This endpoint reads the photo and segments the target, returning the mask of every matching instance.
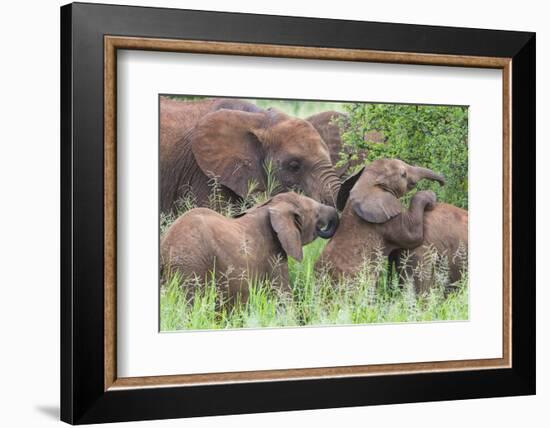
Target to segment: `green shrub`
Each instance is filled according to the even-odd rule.
[[[225,298],[211,278],[203,282],[196,280],[182,280],[179,274],[174,275],[162,285],[160,297],[160,331],[212,329],[279,327],[293,327],[297,326],[412,322],[468,319],[468,297],[467,274],[453,286],[451,294],[444,296],[445,283],[438,283],[425,295],[416,295],[412,281],[401,285],[395,279],[389,279],[386,274],[387,264],[386,259],[381,257],[373,264],[366,264],[358,276],[333,284],[326,272],[315,272],[314,265],[326,242],[319,239],[304,248],[303,262],[289,260],[289,272],[292,294],[288,296],[277,291],[277,286],[266,280],[261,281],[253,280],[249,282],[249,298],[246,304],[237,304],[229,308],[221,304]],[[195,289],[192,300],[188,292],[190,288]]]
[[[345,104],[349,118],[349,125],[342,137],[344,144],[354,151],[367,149],[367,161],[383,158],[398,158],[410,164],[429,168],[444,175],[446,179],[446,185],[442,187],[426,181],[419,183],[418,190],[430,188],[436,192],[439,200],[467,209],[468,205],[468,107],[458,106],[408,105],[394,104]],[[365,140],[365,133],[375,130],[380,131],[386,139],[386,143],[375,143]]]

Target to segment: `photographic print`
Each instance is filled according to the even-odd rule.
[[[106,5],[72,4],[61,8],[61,420],[77,424],[524,395],[535,393],[535,365],[534,194],[516,189],[535,189],[535,33],[490,30]]]
[[[160,331],[170,331],[445,321],[468,319],[468,106],[428,105],[205,97],[169,94],[159,96],[160,192]]]

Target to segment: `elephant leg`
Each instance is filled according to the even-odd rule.
[[[393,280],[394,272],[399,276],[400,266],[400,258],[401,250],[399,249],[391,251],[388,257],[387,284],[391,284]]]
[[[221,309],[222,307],[229,312],[236,306],[244,305],[248,302],[250,291],[249,293],[249,288],[251,281],[249,278],[248,274],[239,274],[232,272],[234,273],[224,274],[221,279],[217,281],[218,289],[218,293],[221,297],[220,301],[220,306],[217,310]]]
[[[411,271],[417,296],[423,294],[429,291],[429,289],[433,287],[435,278],[434,277],[434,267],[430,263],[426,263],[426,259],[428,252],[428,248],[425,246],[421,246],[411,251],[409,267]]]
[[[285,259],[277,262],[273,268],[271,278],[271,282],[277,285],[277,289],[283,297],[287,297],[292,295],[292,290],[290,286],[290,282],[289,277],[287,260]]]
[[[395,269],[399,276],[399,283],[400,287],[404,287],[408,283],[412,283],[414,287],[416,294],[422,294],[428,291],[434,284],[433,266],[425,266],[424,261],[426,252],[426,248],[422,246],[412,250],[397,250],[392,253],[396,267]]]

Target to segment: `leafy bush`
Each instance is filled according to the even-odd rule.
[[[344,106],[349,116],[349,123],[342,137],[344,144],[353,151],[367,150],[367,161],[383,158],[398,158],[410,164],[429,168],[444,175],[446,179],[446,186],[440,187],[426,181],[419,183],[418,190],[430,188],[436,192],[439,200],[467,209],[468,205],[468,108],[463,106],[449,106],[351,103]],[[365,139],[365,135],[372,130],[380,131],[387,140],[383,143],[374,143]]]

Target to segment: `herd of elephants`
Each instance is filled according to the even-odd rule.
[[[177,201],[192,193],[197,207],[179,216],[161,236],[161,268],[163,272],[179,272],[184,277],[207,278],[211,275],[225,279],[224,293],[229,301],[238,298],[247,301],[249,277],[266,278],[281,291],[290,291],[287,262],[287,255],[299,261],[304,257],[302,247],[319,237],[329,240],[316,263],[316,268],[327,271],[337,287],[340,278],[356,276],[368,260],[382,255],[398,261],[400,251],[410,250],[407,266],[396,266],[403,276],[409,274],[428,252],[434,250],[448,261],[448,284],[460,280],[463,268],[454,256],[463,247],[467,253],[468,235],[468,211],[436,200],[435,193],[429,190],[417,191],[411,199],[408,207],[402,206],[401,197],[424,179],[444,184],[444,177],[426,167],[409,165],[398,159],[377,159],[365,165],[357,172],[348,176],[347,171],[360,168],[362,157],[355,156],[343,165],[341,152],[345,151],[340,136],[343,121],[334,120],[344,114],[331,111],[320,113],[306,119],[295,118],[273,108],[263,109],[250,102],[236,99],[205,99],[186,101],[160,97],[160,207],[162,214],[174,213]],[[269,162],[274,166],[273,173],[279,185],[279,193],[231,219],[208,208],[212,177],[216,179],[225,200],[238,201],[246,196],[251,182],[256,183],[256,191],[264,191],[269,184],[265,166]],[[424,292],[434,285],[433,274],[413,277],[417,292]]]

